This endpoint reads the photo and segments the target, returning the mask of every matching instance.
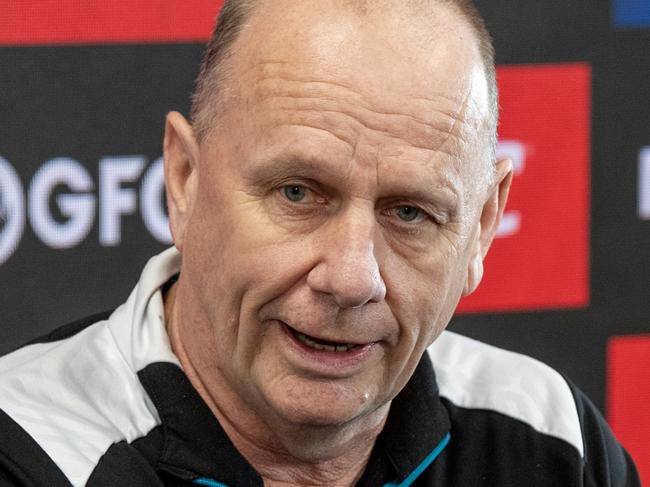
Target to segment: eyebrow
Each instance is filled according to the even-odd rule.
[[[456,191],[450,187],[439,184],[431,184],[430,189],[410,188],[401,188],[392,192],[388,184],[388,192],[394,194],[394,196],[389,196],[384,199],[406,200],[413,202],[414,205],[420,206],[435,215],[444,217],[447,221],[452,220],[458,211],[460,198]]]
[[[316,182],[326,187],[334,187],[347,181],[347,165],[335,163],[316,154],[309,155],[293,153],[286,155],[274,155],[262,156],[250,161],[251,169],[246,172],[246,179],[252,184],[269,183],[292,177],[312,179]],[[396,182],[389,177],[385,178],[380,183],[380,194],[385,193],[378,199],[385,200],[410,200],[433,211],[443,212],[449,218],[456,214],[461,196],[453,181],[423,173],[419,173],[413,177],[413,181],[418,180],[417,187]],[[422,179],[431,181],[425,190],[422,183]],[[408,173],[415,172],[412,168]]]
[[[411,162],[401,161],[391,172],[402,181],[397,186],[395,183],[396,179],[386,178],[382,186],[386,192],[423,202],[432,202],[438,206],[446,207],[452,212],[456,211],[462,198],[462,188],[457,178],[438,167],[432,166],[432,162]],[[406,186],[403,181],[411,181]]]
[[[345,179],[345,173],[334,167],[332,162],[321,158],[316,155],[305,157],[305,155],[290,154],[282,156],[275,155],[269,156],[264,156],[250,161],[251,169],[246,171],[247,177],[252,182],[276,180],[292,176],[301,177],[313,177],[325,174],[329,177],[337,180],[341,180]]]

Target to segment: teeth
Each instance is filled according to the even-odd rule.
[[[294,331],[294,335],[296,336],[298,340],[308,346],[317,350],[332,352],[346,352],[350,350],[356,346],[354,344],[350,344],[330,345],[317,342],[312,339],[304,334]]]

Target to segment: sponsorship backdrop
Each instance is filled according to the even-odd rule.
[[[635,457],[646,484],[650,479],[650,200],[650,0],[572,0],[478,0],[496,42],[501,105],[499,154],[512,158],[516,172],[511,199],[486,266],[486,279],[476,294],[462,301],[450,329],[544,360],[577,383],[606,414],[618,436]],[[222,2],[210,0],[86,0],[11,0],[0,11],[0,354],[71,320],[118,305],[128,295],[148,257],[170,244],[163,194],[161,143],[165,112],[174,109],[186,113],[205,41]]]

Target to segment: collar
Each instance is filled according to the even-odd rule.
[[[419,363],[413,375],[404,388],[393,400],[388,418],[380,437],[386,455],[394,469],[397,476],[397,483],[400,484],[423,464],[426,458],[442,444],[451,427],[451,423],[446,409],[440,400],[434,370],[429,355],[425,353]]]
[[[192,481],[198,478],[208,478],[230,487],[249,486],[264,486],[261,477],[236,449],[212,413],[179,367],[171,363],[153,363],[138,373],[139,377],[161,417],[163,436],[157,461],[158,468],[172,475]],[[374,486],[393,481],[396,485],[400,484],[412,474],[441,442],[450,429],[450,421],[445,408],[439,399],[435,376],[429,357],[425,354],[408,383],[393,401],[385,427],[379,436],[359,486]]]

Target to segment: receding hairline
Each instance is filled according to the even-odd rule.
[[[195,90],[192,96],[191,120],[198,141],[204,140],[211,130],[218,125],[220,110],[228,98],[227,93],[231,87],[232,77],[230,58],[235,54],[233,48],[240,34],[257,7],[266,0],[226,0],[217,20],[213,34],[206,47],[200,71],[196,81]],[[469,24],[474,34],[488,85],[489,102],[488,113],[480,130],[489,138],[490,157],[494,164],[496,143],[496,131],[498,119],[498,100],[492,40],[483,20],[476,8],[472,0],[405,0],[407,5],[417,9],[429,7],[433,4],[445,6],[452,9]],[[370,9],[374,10],[382,4],[390,3],[395,0],[339,0],[343,6],[350,7],[353,12],[359,15],[366,15]]]

